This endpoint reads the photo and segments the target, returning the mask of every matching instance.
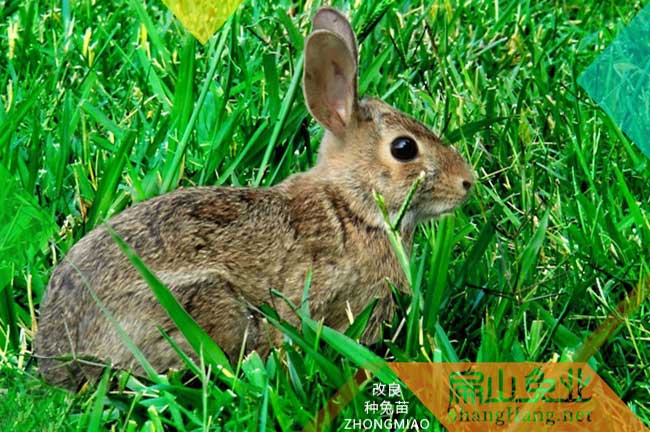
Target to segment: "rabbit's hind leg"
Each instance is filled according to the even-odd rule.
[[[206,271],[194,271],[192,272],[165,272],[158,275],[185,310],[210,337],[216,342],[228,357],[232,364],[237,362],[241,353],[246,354],[254,349],[263,357],[267,356],[275,336],[273,331],[254,306],[250,304],[226,278],[216,272]],[[177,355],[173,353],[168,341],[163,338],[159,331],[140,334],[141,350],[158,370],[183,367]],[[157,308],[161,313],[156,320],[159,324],[178,345],[185,352],[195,361],[199,360],[198,355],[187,342],[182,333],[162,308]]]

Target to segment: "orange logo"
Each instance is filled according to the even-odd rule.
[[[592,431],[633,432],[647,431],[643,424],[587,363],[388,363],[387,365],[410,391],[422,402],[449,431],[544,431],[549,430],[568,431]],[[435,426],[426,419],[412,417],[402,394],[400,382],[391,384],[375,383],[369,393],[370,399],[365,405],[365,418],[343,418],[340,430],[433,430]],[[367,383],[371,376],[361,369],[351,381],[347,383],[304,431],[317,431],[326,428],[337,414],[358,394],[363,383]]]
[[[554,425],[553,430],[570,431],[644,431],[644,425],[617,396],[611,388],[585,363],[394,363],[388,365],[445,427],[452,431],[547,430]]]
[[[468,363],[384,363],[366,367],[382,378],[383,382],[394,379],[392,392],[384,396],[381,384],[373,384],[370,396],[377,400],[364,404],[365,418],[344,418],[341,430],[428,430],[433,428],[428,419],[414,418],[397,386],[400,379],[449,431],[523,431],[530,432],[546,430],[573,431],[650,432],[615,393],[587,363]],[[618,307],[585,341],[575,352],[574,358],[591,358],[603,343],[650,294],[650,278],[646,277]],[[329,426],[332,421],[371,379],[371,374],[362,368],[352,377],[302,431],[319,431]]]

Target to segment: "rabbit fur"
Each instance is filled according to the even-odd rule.
[[[423,182],[415,194],[401,228],[403,236],[410,240],[415,224],[453,210],[465,200],[475,179],[472,170],[455,149],[446,146],[419,122],[374,98],[357,98],[357,44],[349,21],[337,10],[322,7],[313,18],[313,29],[305,44],[303,88],[308,111],[325,129],[316,166],[304,173],[295,174],[274,187],[262,188],[208,187],[183,188],[139,203],[105,222],[134,249],[148,267],[162,280],[197,323],[218,343],[233,362],[241,353],[256,350],[263,356],[281,342],[282,334],[270,327],[258,312],[258,305],[272,304],[283,318],[295,322],[295,315],[287,304],[270,293],[275,288],[298,306],[309,268],[312,272],[309,300],[310,314],[336,330],[343,330],[350,324],[349,313],[355,317],[374,297],[379,300],[363,341],[376,340],[381,322],[391,317],[393,307],[388,278],[404,290],[407,285],[384,228],[384,223],[373,197],[373,190],[382,194],[389,212],[396,214],[414,181],[424,172]],[[81,239],[53,271],[40,310],[40,321],[34,344],[41,374],[51,383],[73,388],[88,380],[95,380],[103,368],[96,365],[109,359],[113,367],[143,372],[96,301],[100,301],[158,371],[184,366],[157,328],[162,327],[187,354],[193,350],[157,301],[153,293],[102,225]],[[391,153],[391,143],[398,137],[409,137],[417,144],[417,156],[409,161],[397,160]]]

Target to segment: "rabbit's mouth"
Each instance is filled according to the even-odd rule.
[[[465,198],[459,201],[449,202],[445,202],[433,203],[430,213],[432,218],[437,218],[444,215],[452,213],[467,199]]]
[[[439,203],[441,204],[434,203],[434,205],[429,208],[410,209],[406,212],[401,220],[401,227],[408,229],[413,229],[417,224],[429,221],[451,213],[459,206],[457,205]],[[397,219],[397,212],[391,212],[389,216],[390,220],[393,221]]]

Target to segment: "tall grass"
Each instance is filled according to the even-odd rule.
[[[205,47],[195,42],[161,3],[27,0],[7,3],[0,13],[0,166],[0,401],[0,430],[107,429],[121,430],[293,430],[308,424],[332,395],[367,361],[546,361],[563,358],[589,362],[638,416],[650,425],[650,304],[646,297],[625,309],[614,326],[601,326],[628,294],[648,291],[650,224],[650,172],[648,161],[576,84],[580,73],[647,2],[480,1],[337,1],[333,3],[350,14],[360,41],[360,91],[379,97],[425,122],[461,151],[478,171],[479,183],[471,200],[453,216],[418,227],[411,255],[401,257],[412,284],[412,295],[395,294],[398,314],[384,329],[384,341],[367,349],[355,342],[373,304],[344,335],[319,326],[306,315],[297,329],[264,306],[262,313],[286,334],[286,343],[265,360],[253,354],[236,364],[231,383],[215,378],[217,359],[206,356],[201,364],[188,363],[190,374],[173,373],[150,381],[119,372],[73,396],[48,387],[36,377],[36,363],[30,356],[39,304],[52,268],[84,234],[127,206],[184,185],[271,185],[314,164],[321,130],[308,116],[300,92],[303,40],[318,2],[246,2]],[[363,417],[364,394],[352,401],[342,415]],[[410,398],[413,416],[428,416],[426,409]]]

